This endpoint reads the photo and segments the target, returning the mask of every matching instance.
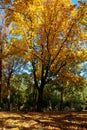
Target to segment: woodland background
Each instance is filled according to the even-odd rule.
[[[78,111],[87,110],[87,1],[83,2],[79,1],[79,6],[77,6],[69,0],[18,0],[13,1],[9,0],[1,0],[0,3],[0,110],[3,111],[39,111],[37,112],[46,111]]]

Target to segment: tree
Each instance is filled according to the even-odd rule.
[[[6,18],[5,19],[6,16],[5,11],[4,11],[0,9],[1,10],[0,15],[0,20],[1,18],[0,23],[0,102],[1,104],[2,93],[1,95],[2,89],[2,71],[3,67],[2,63],[3,65],[2,60],[3,59],[6,49],[6,44],[5,40],[7,36],[7,34],[9,31],[10,30],[6,28],[5,24],[6,20],[5,22]]]
[[[9,22],[8,18],[9,20],[9,15],[7,13],[7,8],[10,8],[11,6],[11,4],[12,2],[8,0],[3,0],[5,1],[0,1],[0,107],[3,107],[1,106],[2,100],[2,95],[3,81],[2,82],[3,74],[3,61],[9,54],[10,44],[7,43],[9,43],[8,40],[10,38],[8,38],[10,31],[12,23],[10,22]],[[10,53],[11,55],[11,52]]]
[[[21,73],[21,72],[25,65],[23,58],[18,57],[14,56],[7,56],[9,57],[5,58],[3,64],[4,64],[3,67],[3,72],[6,82],[7,86],[6,84],[6,89],[7,93],[6,91],[7,95],[8,109],[10,112],[10,102],[11,90],[10,86],[11,88],[11,78],[15,75],[19,73]]]
[[[72,91],[79,91],[77,92],[83,91],[84,87],[85,83],[86,85],[86,80],[82,77],[79,75],[78,76],[74,74],[74,76],[71,72],[68,76],[67,71],[65,76],[63,73],[59,79],[57,78],[58,79],[54,80],[52,84],[56,85],[55,86],[55,90],[60,92],[60,108],[59,106],[60,110],[64,110],[64,98],[67,97],[68,94],[68,98],[70,96],[73,96],[71,95]],[[72,104],[71,102],[70,104]]]
[[[37,0],[39,1],[34,0],[33,2],[24,0],[22,1],[18,1],[14,2],[14,9],[10,10],[13,11],[12,17],[14,24],[14,26],[12,30],[12,34],[23,36],[22,37],[19,41],[18,38],[12,38],[12,43],[15,48],[19,49],[24,53],[20,54],[20,55],[25,58],[25,60],[30,62],[31,64],[31,68],[34,82],[35,88],[37,88],[38,92],[37,111],[42,111],[43,92],[44,90],[45,85],[51,80],[53,80],[60,76],[60,78],[62,73],[66,75],[66,71],[68,71],[69,72],[71,67],[86,60],[87,58],[87,52],[85,48],[84,50],[83,43],[83,37],[82,35],[83,31],[81,27],[81,22],[83,15],[85,6],[83,4],[77,9],[76,10],[75,5],[71,5],[71,4],[70,0],[66,1],[56,0]]]
[[[84,38],[87,42],[87,9],[85,7],[84,12],[84,14],[82,20],[81,19],[82,26],[85,32],[86,33],[83,33]],[[87,2],[84,2],[85,6],[87,6]]]
[[[3,34],[4,26],[5,18],[4,20],[5,16],[5,15],[3,11],[1,10],[0,16],[1,20],[0,29],[0,105],[1,103],[2,94],[1,96],[2,86],[2,58],[3,48],[4,44],[3,46],[4,33]],[[4,17],[3,17],[1,13],[3,13]]]
[[[11,95],[9,96],[11,96],[10,100],[11,98],[10,104],[11,102],[12,109],[18,110],[22,110],[26,111],[26,108],[28,111],[30,107],[32,107],[30,103],[32,102],[32,104],[35,103],[31,101],[33,101],[33,96],[31,98],[31,95],[33,95],[33,85],[32,81],[29,74],[28,74],[24,72],[24,73],[14,75],[11,79],[10,85]]]

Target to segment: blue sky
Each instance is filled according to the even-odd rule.
[[[79,6],[78,0],[72,0],[72,3],[77,4],[75,5]]]
[[[78,7],[79,5],[78,0],[72,0],[72,3],[75,3]],[[83,1],[87,2],[87,0],[81,0],[81,1],[85,2]]]
[[[78,1],[76,0],[72,0],[72,3],[78,4]]]

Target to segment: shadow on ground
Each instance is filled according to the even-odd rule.
[[[31,112],[26,114],[20,113],[3,112],[0,112],[0,130],[87,130],[87,112],[66,112],[68,113],[62,112],[53,112],[43,113],[39,113]]]

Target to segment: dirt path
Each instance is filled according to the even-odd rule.
[[[53,112],[47,113],[39,113],[31,112],[26,114],[20,113],[3,112],[0,112],[0,130],[87,130],[87,112],[75,113],[76,112],[70,113],[56,113],[58,112],[54,113]]]

